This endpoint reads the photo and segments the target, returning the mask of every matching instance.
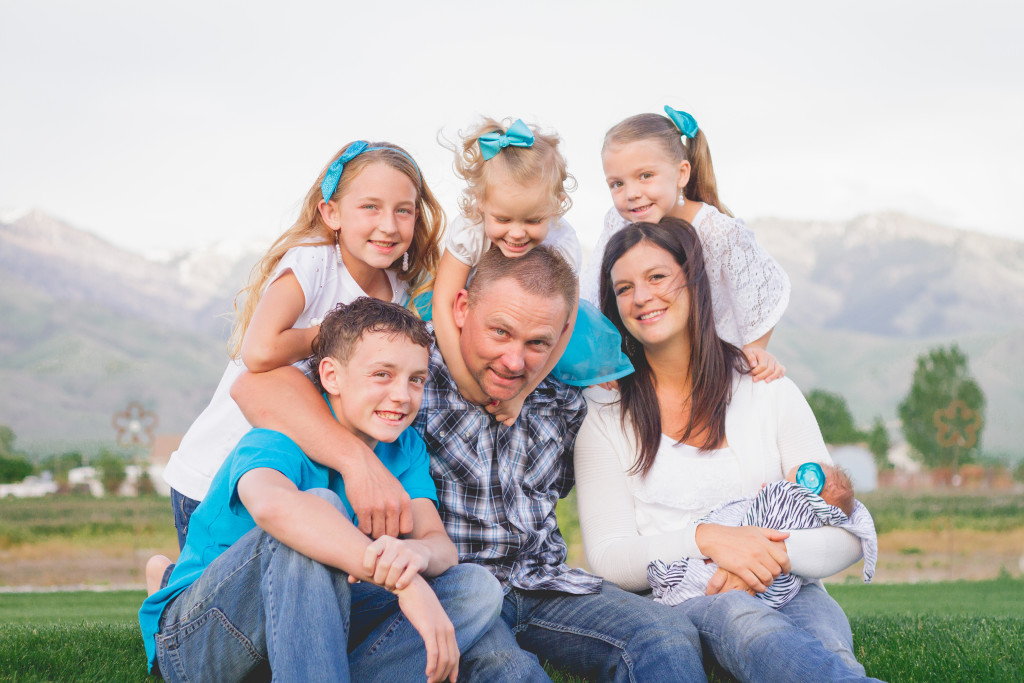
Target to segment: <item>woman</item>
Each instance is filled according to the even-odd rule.
[[[669,217],[657,224],[641,223],[626,227],[608,242],[601,269],[600,294],[602,311],[619,329],[636,373],[618,381],[621,394],[597,388],[588,391],[588,416],[576,441],[575,465],[580,521],[588,563],[596,573],[633,591],[647,590],[647,564],[659,558],[667,563],[685,557],[711,559],[721,567],[709,587],[709,594],[674,607],[687,610],[719,662],[739,678],[764,680],[782,675],[822,679],[862,676],[864,671],[852,654],[852,633],[841,609],[818,584],[806,585],[792,602],[777,612],[753,596],[784,571],[812,578],[831,575],[860,558],[860,542],[843,530],[831,528],[787,532],[749,527],[734,528],[696,522],[715,506],[736,498],[755,495],[762,483],[781,479],[789,469],[806,461],[831,462],[813,415],[796,386],[787,379],[753,383],[741,350],[717,338],[699,239],[689,223]],[[753,638],[779,638],[773,658],[731,658],[721,642]],[[838,666],[832,674],[822,674],[826,666]]]

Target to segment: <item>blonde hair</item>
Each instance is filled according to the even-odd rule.
[[[556,133],[543,133],[534,125],[528,126],[534,135],[534,144],[529,147],[507,146],[489,160],[484,160],[478,142],[480,136],[492,132],[506,133],[514,121],[505,118],[502,122],[485,117],[475,128],[465,133],[460,131],[461,143],[448,146],[455,152],[454,172],[467,183],[458,200],[460,211],[471,223],[478,223],[483,220],[478,204],[487,198],[490,176],[497,169],[502,169],[515,183],[524,184],[541,181],[549,188],[553,215],[562,216],[570,209],[571,203],[568,193],[576,188],[576,180],[568,173],[566,161],[558,150],[560,139]]]
[[[690,178],[683,192],[687,199],[712,205],[722,213],[733,216],[727,207],[719,200],[717,186],[708,144],[702,130],[698,130],[693,138],[687,138],[684,145],[679,130],[671,120],[662,115],[646,113],[630,117],[613,126],[606,134],[602,149],[602,153],[612,144],[625,144],[642,140],[654,140],[674,163],[688,161],[691,166]]]
[[[382,163],[406,175],[417,189],[416,214],[412,242],[407,251],[409,258],[409,270],[398,271],[397,278],[410,284],[410,300],[426,289],[436,272],[440,256],[440,236],[444,228],[445,214],[440,204],[422,178],[419,169],[408,153],[398,146],[387,142],[369,142],[368,147],[379,148],[361,153],[346,163],[331,201],[343,195],[363,169],[375,163]],[[318,208],[322,197],[321,185],[330,165],[353,143],[349,143],[335,153],[307,192],[295,223],[277,239],[262,258],[252,269],[246,286],[238,292],[234,300],[235,324],[227,347],[232,359],[239,356],[242,342],[266,283],[286,252],[293,247],[311,245],[333,245],[337,235],[324,221]],[[402,262],[400,256],[390,267],[394,268]]]

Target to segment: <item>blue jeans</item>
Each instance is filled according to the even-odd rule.
[[[166,680],[238,680],[250,676],[287,681],[420,681],[425,678],[426,654],[423,640],[400,611],[394,594],[370,583],[348,584],[346,573],[320,564],[293,550],[256,527],[208,566],[199,579],[170,603],[164,613],[156,643],[159,670]],[[497,620],[502,588],[489,572],[476,565],[457,565],[429,582],[454,625],[460,652],[470,648]],[[320,489],[310,491],[343,508],[333,492]]]
[[[621,589],[606,580],[599,594],[577,595],[546,591],[525,591],[513,588],[505,596],[500,620],[468,651],[464,650],[460,666],[460,679],[487,681],[550,681],[539,662],[544,661],[578,676],[605,681],[705,681],[699,636],[694,626],[682,612]]]
[[[773,609],[765,602],[740,591],[690,599],[673,608],[687,615],[698,628],[704,646],[727,671],[742,681],[864,681],[864,669],[853,657],[849,625],[841,609],[820,587],[810,585],[803,587],[797,597],[780,610]]]
[[[199,501],[190,498],[180,493],[172,487],[171,492],[171,501],[174,521],[177,533],[179,545],[179,550],[183,549],[187,535],[188,527],[191,516],[199,505]]]

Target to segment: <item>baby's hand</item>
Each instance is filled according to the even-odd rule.
[[[502,423],[506,426],[512,426],[518,417],[522,409],[525,396],[523,397],[517,397],[504,401],[494,401],[487,404],[485,408],[497,421]]]
[[[763,380],[767,383],[785,376],[785,367],[775,359],[773,355],[755,342],[742,348],[750,366],[752,378],[755,382]]]
[[[732,590],[737,590],[744,591],[753,596],[757,593],[736,575],[722,568],[718,568],[712,578],[709,582],[706,591],[706,595],[714,595]]]

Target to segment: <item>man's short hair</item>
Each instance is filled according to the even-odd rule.
[[[576,276],[572,268],[560,254],[543,246],[538,246],[522,256],[515,258],[508,258],[497,248],[490,249],[483,255],[467,288],[470,306],[474,306],[483,292],[501,280],[510,279],[516,283],[527,293],[547,297],[559,297],[565,302],[567,315],[576,306],[578,286]]]
[[[348,304],[338,304],[322,321],[319,332],[313,343],[312,374],[320,391],[324,391],[317,369],[324,358],[329,357],[346,364],[356,345],[366,332],[386,334],[391,340],[400,335],[418,345],[429,348],[431,339],[425,323],[408,310],[396,304],[369,297],[360,297]]]

